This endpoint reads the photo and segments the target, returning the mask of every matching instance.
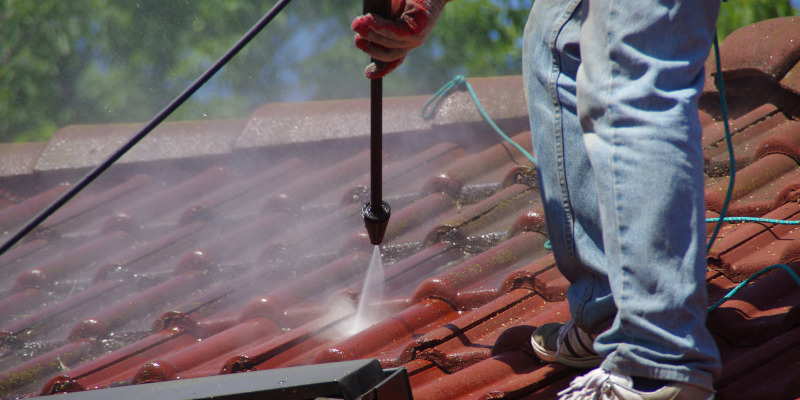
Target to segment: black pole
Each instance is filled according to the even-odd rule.
[[[371,81],[371,100],[370,104],[371,108],[371,117],[370,126],[371,138],[370,142],[371,148],[371,170],[371,204],[381,204],[382,200],[382,78],[378,78]]]
[[[382,200],[382,78],[371,79],[370,102],[370,147],[371,155],[370,159],[371,189],[370,201],[363,206],[362,215],[371,244],[378,245],[382,243],[390,215],[390,206]],[[376,14],[386,18],[391,18],[391,0],[364,0],[363,12]],[[380,64],[379,60],[371,59],[373,63]]]
[[[155,128],[168,117],[206,83],[274,19],[291,0],[279,0],[239,41],[189,87],[169,104],[149,122],[133,137],[119,148],[109,157],[93,169],[66,192],[33,218],[7,241],[0,246],[0,255],[2,255],[38,226],[96,179]]]

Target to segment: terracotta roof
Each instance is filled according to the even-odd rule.
[[[546,248],[542,207],[530,163],[484,124],[465,92],[450,95],[431,122],[418,117],[427,96],[385,99],[385,196],[393,210],[382,251],[385,268],[382,295],[368,303],[372,325],[355,334],[350,332],[372,251],[359,212],[368,195],[368,102],[360,100],[265,105],[246,120],[178,122],[165,124],[16,248],[0,258],[0,398],[11,398],[375,357],[386,367],[407,367],[415,399],[548,399],[581,371],[541,363],[527,350],[530,333],[537,325],[569,319],[564,295],[567,284]],[[737,166],[736,183],[729,215],[792,219],[800,212],[800,80],[800,21],[796,17],[769,21],[737,31],[721,45]],[[800,396],[800,288],[782,272],[773,272],[752,283],[710,315],[707,322],[723,354],[723,374],[716,383],[720,399],[793,398]],[[137,125],[66,126],[47,143],[0,144],[0,223],[7,236],[136,131]],[[709,255],[708,285],[711,302],[760,269],[781,262],[800,272],[800,231],[796,226],[738,223],[724,226]],[[531,148],[521,77],[470,79],[489,114],[522,146]],[[719,215],[729,175],[717,93],[710,82],[701,100],[708,179],[706,187],[708,217]]]

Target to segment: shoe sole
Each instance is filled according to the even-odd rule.
[[[589,369],[598,367],[602,362],[602,357],[598,356],[577,358],[565,357],[562,355],[556,356],[555,352],[550,351],[544,348],[533,341],[531,341],[532,348],[541,361],[562,364],[573,368],[584,369]]]

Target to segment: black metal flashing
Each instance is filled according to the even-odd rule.
[[[208,377],[142,384],[53,395],[47,397],[54,400],[144,399],[153,400],[243,400],[248,399],[292,400],[313,399],[321,397],[348,400],[368,399],[393,400],[412,399],[408,376],[405,368],[383,370],[376,359],[370,359],[231,374]]]

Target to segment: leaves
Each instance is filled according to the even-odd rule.
[[[735,30],[739,28],[756,22],[781,16],[800,15],[799,11],[792,8],[789,0],[731,0],[725,2],[721,7],[717,26],[719,39],[721,40]]]

